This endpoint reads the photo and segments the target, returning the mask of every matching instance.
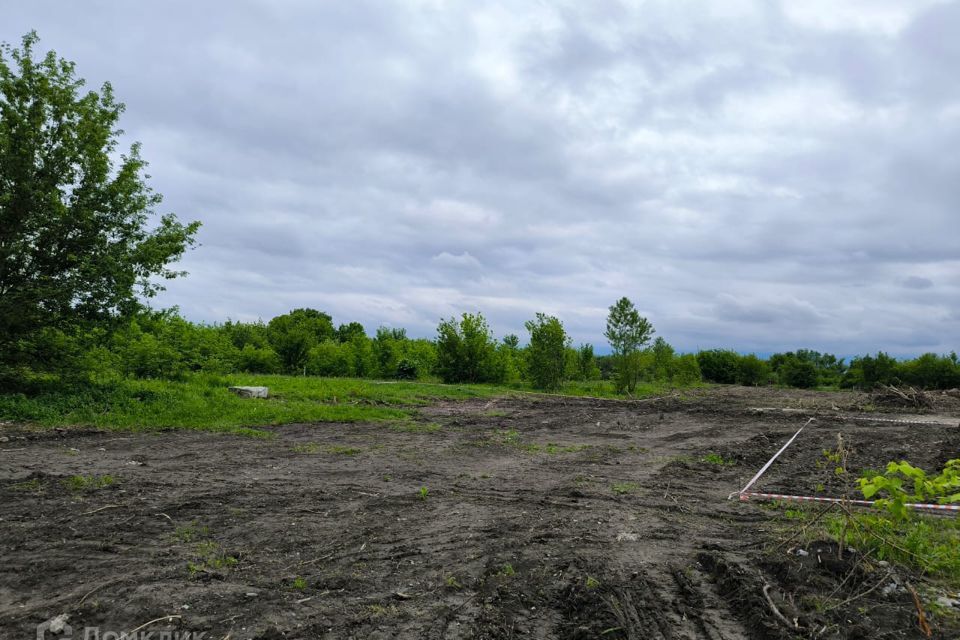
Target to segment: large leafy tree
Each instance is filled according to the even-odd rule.
[[[654,331],[652,324],[637,311],[633,303],[628,298],[623,297],[610,307],[605,335],[612,349],[615,363],[616,376],[615,380],[618,390],[633,393],[638,382],[641,368],[640,350],[650,339]]]
[[[105,83],[99,91],[84,91],[84,81],[75,77],[74,64],[50,52],[39,58],[34,54],[38,36],[30,32],[19,47],[0,44],[0,367],[28,358],[36,337],[48,331],[101,325],[139,310],[142,301],[163,289],[159,281],[183,274],[168,267],[192,245],[199,223],[181,224],[174,215],[154,216],[154,209],[162,199],[146,184],[145,166],[137,143],[123,156],[116,153],[121,130],[116,126],[125,106],[115,100],[111,86]]]

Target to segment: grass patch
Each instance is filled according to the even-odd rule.
[[[868,552],[878,559],[892,561],[921,571],[931,576],[945,580],[954,588],[960,588],[960,518],[923,515],[915,515],[904,521],[895,521],[883,515],[873,514],[856,514],[846,532],[846,544],[864,552]],[[831,515],[826,518],[826,529],[838,541],[844,529],[845,519],[842,515]]]
[[[198,525],[195,521],[187,525],[178,526],[175,530],[174,537],[179,541],[183,543],[190,543],[208,537],[210,534],[209,528],[204,525]]]
[[[112,475],[94,476],[73,475],[63,480],[63,484],[69,489],[73,491],[92,491],[111,486],[117,482]]]
[[[615,483],[611,486],[611,490],[615,493],[621,495],[630,494],[636,492],[639,488],[639,484],[631,482],[626,482],[624,483]]]
[[[364,449],[354,447],[339,445],[322,445],[312,442],[300,445],[296,445],[292,449],[295,453],[312,454],[323,452],[335,455],[352,456],[362,453]]]
[[[441,425],[433,422],[429,423],[425,423],[412,421],[405,421],[389,425],[389,428],[394,431],[412,433],[436,433],[442,429]]]
[[[526,442],[519,431],[511,429],[494,430],[487,438],[474,442],[474,446],[504,446],[512,448],[528,453],[534,454],[538,453],[555,454],[575,453],[592,447],[592,445],[584,444],[563,445],[554,443],[543,444]]]
[[[13,491],[34,492],[39,492],[43,490],[43,486],[42,482],[38,477],[27,481],[9,485],[8,489]]]
[[[294,578],[291,584],[291,588],[295,590],[303,591],[307,588],[308,584],[305,578],[298,576]]]
[[[722,455],[715,453],[707,453],[701,460],[701,462],[721,466],[731,466],[736,464],[735,461],[723,458]]]
[[[209,430],[263,438],[272,437],[272,433],[256,427],[302,422],[391,422],[398,431],[433,432],[440,429],[439,425],[415,422],[416,409],[438,401],[516,396],[520,392],[531,392],[528,386],[458,385],[418,382],[391,382],[349,378],[328,378],[249,374],[217,375],[196,373],[177,381],[127,379],[111,384],[77,386],[49,384],[36,394],[0,394],[0,419],[43,427],[79,426],[123,430],[155,430],[177,428]],[[565,383],[560,395],[620,398],[609,381]],[[269,399],[241,398],[227,391],[229,386],[267,386],[270,392]],[[634,397],[661,395],[671,392],[674,388],[662,383],[644,383],[637,387]]]
[[[236,557],[229,555],[219,543],[210,540],[197,543],[194,549],[195,553],[195,560],[189,562],[187,567],[190,574],[194,576],[199,573],[208,570],[219,570],[228,569],[236,565],[239,561]]]

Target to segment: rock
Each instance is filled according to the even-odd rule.
[[[960,600],[959,600],[945,596],[939,596],[936,600],[937,604],[943,607],[949,608],[954,607],[960,607]]]
[[[241,397],[250,398],[268,398],[268,387],[242,386],[229,387],[229,390]]]
[[[797,549],[796,551],[796,555],[802,557],[804,557],[809,556],[809,552],[803,549]]]
[[[5,443],[9,441],[10,440],[9,437],[5,436],[0,436],[0,443]]]

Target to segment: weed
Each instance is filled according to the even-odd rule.
[[[722,466],[731,466],[736,464],[735,461],[723,458],[722,455],[715,453],[707,453],[701,460],[701,462]]]
[[[176,527],[174,534],[177,540],[183,543],[188,543],[208,537],[210,533],[209,528],[204,525],[199,525],[194,521],[188,525],[184,525]]]
[[[200,572],[206,571],[210,569],[216,570],[225,569],[235,566],[238,562],[237,558],[228,554],[218,542],[208,540],[197,543],[195,547],[195,560],[188,562],[187,566],[189,573],[193,576]]]
[[[614,483],[611,488],[613,492],[620,495],[629,494],[634,492],[639,489],[639,485],[637,483],[629,482],[623,483]]]
[[[74,491],[91,491],[104,488],[112,485],[117,482],[111,475],[95,476],[89,476],[75,475],[67,478],[63,481],[67,488]]]
[[[418,494],[420,499],[425,501],[427,499],[429,492],[428,488],[424,486],[422,486],[419,490]]]
[[[516,572],[511,563],[506,563],[496,575],[502,577],[510,577],[515,576]]]
[[[308,585],[306,579],[302,577],[298,576],[294,578],[291,584],[291,588],[297,590],[302,591],[306,589]]]
[[[352,456],[361,453],[363,450],[359,448],[340,445],[333,445],[323,446],[313,442],[294,446],[293,451],[297,453],[312,454],[323,452],[338,455]]]
[[[423,423],[411,421],[405,421],[390,425],[391,429],[398,432],[415,433],[434,433],[440,431],[443,427],[437,423]]]
[[[601,583],[596,579],[590,576],[587,576],[586,583],[586,587],[588,590],[592,590],[596,589],[601,586]]]
[[[399,615],[399,610],[396,605],[390,605],[386,606],[379,604],[373,604],[368,606],[369,611],[373,617],[395,617]]]
[[[462,589],[462,585],[458,582],[455,576],[451,575],[445,579],[445,583],[448,588],[459,590]]]
[[[960,586],[960,519],[918,515],[909,520],[895,521],[885,514],[855,514],[848,525],[844,516],[836,515],[827,518],[827,530],[838,539],[843,536],[846,544],[860,550],[872,552],[878,559],[898,562],[932,575],[946,579],[955,588]]]
[[[15,491],[42,491],[43,487],[40,478],[35,478],[30,480],[15,484],[9,486],[9,489]]]

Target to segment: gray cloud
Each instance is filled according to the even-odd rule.
[[[631,297],[667,339],[682,349],[719,346],[766,351],[804,346],[846,354],[883,348],[896,353],[952,350],[958,344],[960,195],[960,86],[953,80],[959,61],[960,2],[886,0],[706,3],[467,3],[436,1],[384,3],[230,2],[146,4],[103,0],[76,5],[42,0],[5,8],[0,38],[11,42],[35,27],[46,45],[78,63],[78,71],[94,85],[109,79],[128,107],[123,123],[127,140],[140,140],[165,211],[202,220],[201,247],[184,258],[191,277],[171,283],[159,301],[197,320],[268,318],[296,306],[315,306],[343,320],[408,327],[412,335],[433,335],[438,318],[482,309],[498,333],[523,333],[523,321],[539,310],[560,316],[576,340],[602,344],[606,307],[623,294]]]

